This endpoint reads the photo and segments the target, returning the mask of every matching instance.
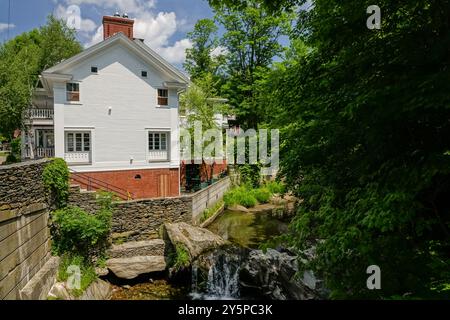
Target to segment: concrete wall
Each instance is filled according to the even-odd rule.
[[[50,236],[48,227],[49,209],[45,188],[42,182],[42,173],[47,161],[41,160],[6,166],[0,166],[0,299],[20,299],[20,291],[50,258]]]
[[[196,193],[192,197],[192,220],[195,224],[199,223],[200,218],[205,209],[214,206],[217,202],[221,200],[226,191],[231,187],[231,182],[229,176]]]

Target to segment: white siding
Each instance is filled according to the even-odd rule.
[[[176,90],[169,90],[169,107],[157,107],[157,89],[163,87],[163,82],[171,80],[147,65],[132,53],[116,44],[105,52],[85,61],[72,70],[65,70],[64,74],[72,74],[74,81],[80,81],[80,103],[72,104],[66,102],[65,85],[60,84],[54,86],[55,108],[55,116],[56,156],[64,158],[64,131],[92,131],[92,146],[91,165],[72,167],[78,171],[85,171],[130,169],[179,167],[178,134],[178,96]],[[170,162],[150,163],[147,159],[147,132],[152,129],[161,130],[169,130],[171,139]],[[98,66],[98,74],[91,74],[91,66]],[[148,78],[142,78],[141,74],[142,70],[148,71]]]

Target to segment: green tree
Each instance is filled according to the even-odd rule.
[[[305,200],[292,224],[291,242],[301,252],[315,242],[317,246],[317,257],[308,265],[324,278],[334,297],[397,297],[407,293],[421,297],[448,294],[450,279],[450,137],[450,97],[448,87],[450,76],[450,43],[448,19],[450,8],[446,1],[413,0],[406,2],[381,0],[377,3],[382,9],[382,26],[380,30],[366,29],[366,9],[371,3],[367,1],[316,0],[311,10],[300,14],[298,36],[310,49],[298,51],[292,58],[273,70],[265,84],[266,99],[259,100],[274,114],[271,125],[282,129],[281,171],[290,188]],[[382,273],[382,290],[369,291],[366,287],[366,268],[373,264],[379,265]]]
[[[50,16],[45,26],[20,35],[0,46],[0,120],[0,132],[10,140],[15,129],[22,128],[23,113],[30,105],[33,92],[38,82],[38,76],[44,70],[56,64],[62,60],[81,52],[82,48],[75,38],[75,31],[67,27],[65,23]]]
[[[272,14],[259,4],[249,4],[243,8],[228,7],[220,6],[216,11],[216,20],[224,26],[225,32],[220,42],[227,50],[225,70],[226,74],[225,83],[222,88],[224,96],[229,99],[231,105],[235,106],[239,122],[246,128],[257,128],[259,123],[263,120],[261,116],[262,112],[257,102],[257,83],[269,69],[274,58],[282,54],[283,48],[279,41],[281,36],[289,31],[291,20],[291,15],[286,13]]]
[[[183,66],[190,75],[192,81],[201,80],[206,74],[217,75],[223,61],[223,56],[219,52],[214,57],[214,51],[218,50],[219,44],[217,33],[218,28],[215,24],[213,20],[207,19],[201,19],[196,24],[193,31],[188,34],[188,38],[192,41],[193,47],[186,50],[186,61]]]
[[[307,0],[255,0],[251,1],[247,0],[208,0],[209,4],[214,8],[233,7],[237,9],[242,9],[252,3],[262,4],[265,8],[273,12],[286,11],[291,11],[297,5],[303,4]]]
[[[188,131],[191,138],[191,154],[195,149],[195,144],[198,144],[202,151],[209,144],[214,142],[213,138],[210,140],[200,141],[195,139],[195,133],[194,133],[196,122],[201,124],[202,135],[207,131],[212,129],[221,130],[216,121],[216,114],[229,114],[229,107],[224,99],[218,97],[212,75],[209,73],[204,75],[204,78],[197,80],[197,84],[192,83],[186,92],[180,97],[180,112],[186,116],[186,125],[184,129]],[[210,180],[212,179],[215,161],[208,165],[210,169],[208,175]],[[206,160],[202,152],[202,162],[206,163]],[[220,155],[213,154],[215,157]]]

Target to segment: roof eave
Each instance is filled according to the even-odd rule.
[[[138,53],[144,58],[145,58],[151,63],[155,65],[160,71],[165,73],[175,80],[181,83],[189,83],[189,78],[165,60],[145,44],[139,41],[133,41],[121,33],[118,33],[113,36],[95,45],[72,57],[60,63],[59,64],[44,71],[42,75],[54,74],[60,72],[64,69],[76,64],[76,63],[101,49],[106,47],[112,43],[118,41],[123,41],[131,46]]]

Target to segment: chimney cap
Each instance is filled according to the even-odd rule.
[[[128,14],[126,13],[125,13],[121,16],[124,18],[129,18]]]
[[[121,16],[119,12],[117,10],[113,16],[116,17],[120,17]]]

